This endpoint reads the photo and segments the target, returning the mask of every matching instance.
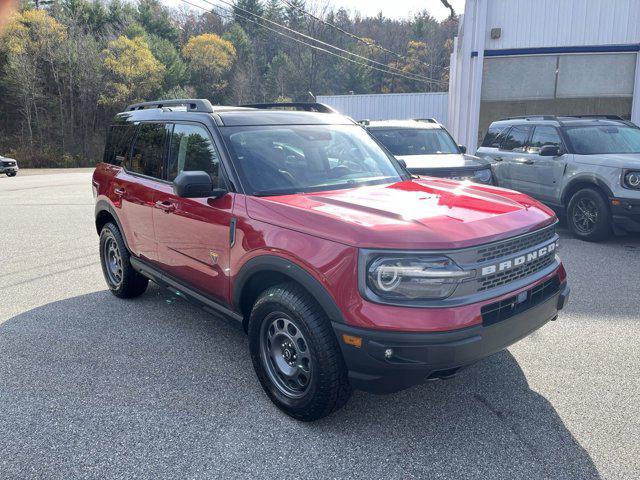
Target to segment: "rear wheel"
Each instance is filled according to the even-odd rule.
[[[344,361],[328,318],[316,301],[304,290],[296,284],[286,283],[269,288],[261,294],[254,305],[249,322],[249,343],[253,365],[264,390],[273,402],[288,415],[303,421],[313,421],[328,415],[345,404],[351,393]]]
[[[110,290],[115,296],[122,298],[132,298],[140,295],[146,291],[148,284],[148,279],[137,272],[133,269],[130,263],[130,254],[125,244],[121,234],[117,226],[113,223],[108,223],[101,229],[100,240],[100,256],[103,273]]]
[[[586,241],[599,241],[608,238],[611,234],[611,224],[610,213],[605,199],[601,193],[595,189],[585,188],[575,193],[571,198],[567,210],[567,222],[574,235]]]
[[[9,172],[5,174],[9,177],[13,177],[17,175],[17,172]]]

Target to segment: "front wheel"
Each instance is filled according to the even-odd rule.
[[[319,305],[305,290],[293,283],[286,283],[269,288],[261,294],[255,303],[251,313],[248,330],[250,351],[255,371],[263,388],[272,401],[283,411],[294,418],[304,421],[312,421],[325,417],[345,404],[351,393],[346,367],[329,320]]]
[[[8,172],[5,174],[9,177],[13,177],[17,175],[17,172]]]
[[[596,190],[588,188],[577,191],[571,198],[567,210],[567,221],[570,228],[574,235],[579,238],[588,241],[599,241],[608,238],[611,234],[611,224],[610,213],[605,199],[601,193]]]

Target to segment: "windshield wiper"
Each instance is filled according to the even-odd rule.
[[[289,195],[294,194],[298,194],[302,193],[301,191],[281,189],[269,189],[265,190],[259,190],[254,192],[254,196],[264,197],[269,196]]]

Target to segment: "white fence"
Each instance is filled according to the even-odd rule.
[[[448,99],[448,92],[440,93],[411,93],[389,94],[341,95],[317,95],[317,101],[331,106],[340,112],[351,117],[355,120],[380,120],[401,119],[434,118],[445,125],[447,121]]]

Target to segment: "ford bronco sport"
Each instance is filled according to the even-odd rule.
[[[5,173],[8,177],[12,177],[17,175],[19,169],[16,160],[12,158],[2,157],[4,156],[0,155],[0,173]]]
[[[493,168],[498,185],[523,192],[566,214],[568,226],[577,237],[589,241],[603,240],[613,233],[640,232],[640,129],[632,123],[614,116],[576,117],[530,116],[497,121],[491,124],[477,155],[495,162]]]
[[[109,133],[103,162],[98,165],[92,179],[96,199],[95,216],[103,272],[110,291],[118,297],[129,298],[142,294],[151,280],[242,326],[248,334],[250,355],[261,385],[274,403],[293,418],[308,421],[326,416],[346,402],[353,388],[381,393],[397,391],[428,380],[452,376],[460,369],[506,347],[557,317],[569,297],[565,271],[557,255],[556,217],[550,209],[522,194],[485,185],[465,184],[445,179],[415,180],[356,123],[340,114],[212,106],[208,101],[196,99],[137,103],[116,117]]]
[[[492,184],[491,162],[471,155],[466,155],[466,147],[457,144],[445,128],[434,119],[415,120],[365,121],[360,122],[369,132],[376,139],[394,155],[396,159],[403,161],[411,173],[418,175],[441,177],[457,180],[468,180],[479,183]]]

